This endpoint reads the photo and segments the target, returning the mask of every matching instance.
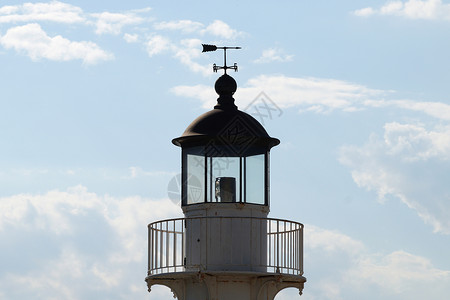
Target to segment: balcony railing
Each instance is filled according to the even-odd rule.
[[[298,275],[303,275],[303,224],[281,219],[242,217],[195,217],[193,218],[182,218],[165,220],[154,222],[148,225],[148,276],[163,273],[205,270],[229,270],[252,271]]]

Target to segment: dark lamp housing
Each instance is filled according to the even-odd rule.
[[[216,202],[236,202],[236,179],[232,177],[218,177],[215,181],[215,194]]]

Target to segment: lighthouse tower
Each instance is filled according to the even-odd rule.
[[[225,73],[216,80],[215,89],[219,96],[213,109],[200,116],[191,123],[180,137],[173,139],[173,143],[181,148],[182,164],[181,168],[182,178],[181,206],[185,218],[157,221],[148,225],[148,275],[145,279],[150,292],[152,286],[158,284],[168,286],[178,300],[262,300],[273,299],[280,290],[289,287],[297,287],[301,295],[306,279],[303,275],[303,224],[288,220],[268,218],[270,207],[270,177],[270,149],[279,144],[279,140],[269,136],[261,124],[251,116],[236,107],[233,96],[237,88],[236,81],[226,73],[227,68],[237,70],[237,66],[226,67],[226,53],[224,67],[214,66],[214,70],[224,69]],[[204,45],[204,51],[211,51],[231,48]]]

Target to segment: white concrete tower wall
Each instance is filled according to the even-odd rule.
[[[268,210],[265,206],[236,203],[223,203],[219,205],[206,203],[184,208],[184,212],[186,216],[186,238],[185,242],[186,256],[186,266],[192,266],[198,269],[216,271],[220,270],[229,271],[250,271],[267,272],[267,219]]]

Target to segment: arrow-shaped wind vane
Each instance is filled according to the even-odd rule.
[[[227,66],[226,63],[226,50],[229,49],[241,49],[241,47],[217,47],[216,45],[202,44],[203,48],[203,51],[201,52],[210,52],[215,51],[218,49],[223,49],[224,51],[224,66],[218,66],[215,64],[213,64],[213,71],[216,72],[220,69],[223,69],[226,75],[227,69],[231,69],[235,70],[236,73],[238,69],[236,62],[233,66]]]

